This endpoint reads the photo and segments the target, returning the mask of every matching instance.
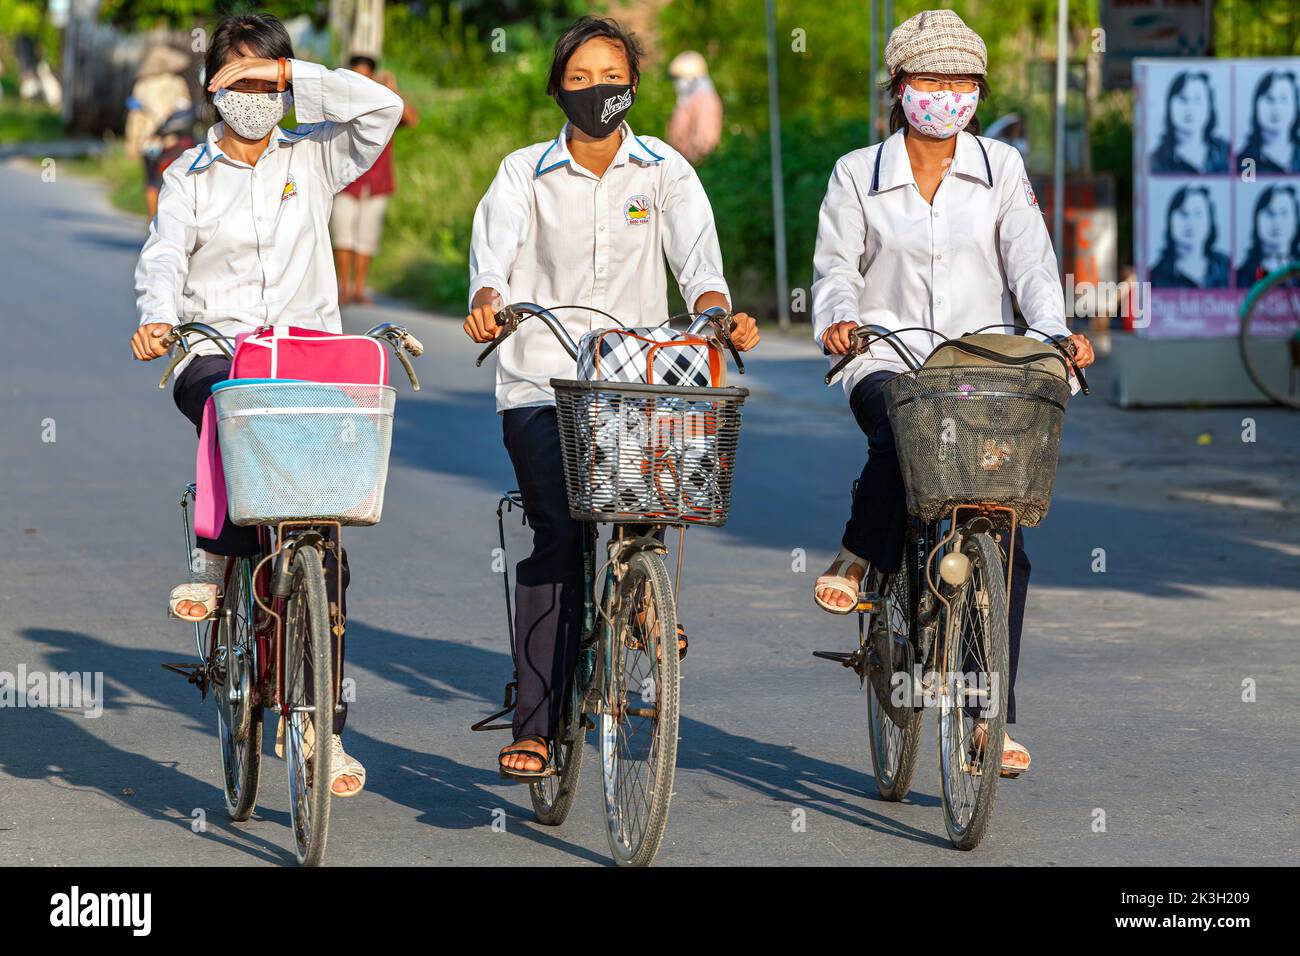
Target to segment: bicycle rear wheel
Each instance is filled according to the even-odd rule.
[[[962,548],[971,563],[969,579],[953,597],[947,629],[947,647],[941,659],[938,723],[940,773],[945,823],[950,840],[957,849],[973,850],[984,838],[996,798],[1003,752],[1009,677],[1006,579],[1001,551],[989,533],[972,534]],[[984,724],[983,746],[978,746],[973,733],[977,718]]]
[[[679,716],[679,667],[676,636],[677,620],[670,578],[661,554],[642,551],[631,556],[619,587],[615,609],[615,626],[605,642],[603,697],[600,737],[607,832],[612,855],[618,865],[645,866],[654,860],[666,827],[675,771]]]
[[[909,792],[917,761],[923,718],[923,711],[889,706],[889,701],[881,701],[882,689],[875,680],[868,682],[868,724],[873,772],[881,799],[892,802],[903,801]],[[885,577],[879,591],[882,597],[881,619],[872,622],[873,638],[879,632],[881,649],[891,653],[881,661],[890,673],[889,687],[894,687],[896,659],[893,650],[901,644],[910,645],[914,607],[912,603],[907,568]],[[905,679],[910,682],[913,677],[909,672]]]
[[[1292,408],[1300,408],[1300,262],[1269,274],[1253,286],[1242,305],[1239,346],[1243,362],[1248,375],[1263,394],[1273,401]]]
[[[537,820],[544,825],[557,826],[563,823],[571,809],[577,790],[586,736],[579,705],[572,701],[560,726],[559,734],[552,744],[556,749],[555,757],[556,773],[530,784],[530,796]]]
[[[245,558],[231,558],[221,613],[212,626],[216,628],[214,674],[214,695],[222,764],[224,797],[229,818],[239,822],[247,820],[255,807],[258,793],[262,751],[263,709],[254,703],[256,647],[255,638],[256,606],[251,590],[253,562]]]
[[[285,624],[285,702],[290,710],[286,719],[284,756],[288,773],[291,824],[295,840],[295,853],[299,865],[314,866],[322,862],[327,842],[330,808],[329,756],[333,722],[333,696],[328,602],[320,551],[305,544],[294,549],[291,591],[288,599]]]

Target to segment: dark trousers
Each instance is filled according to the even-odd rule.
[[[219,355],[200,355],[192,359],[175,380],[173,392],[174,402],[183,415],[193,423],[197,433],[201,431],[203,411],[213,385],[229,378],[230,361]],[[214,554],[243,557],[255,556],[258,551],[258,528],[253,526],[236,526],[227,516],[218,538],[212,539],[196,536],[196,546]],[[350,578],[346,553],[336,543],[334,548],[327,549],[324,563],[328,598],[331,604],[337,604],[341,615],[346,621],[346,591]],[[340,710],[335,712],[334,733],[341,733],[346,722],[347,701],[339,701]],[[342,676],[344,640],[340,638],[334,666],[341,682]],[[341,559],[343,594],[338,595],[338,572]]]
[[[882,386],[895,372],[882,371],[869,374],[855,386],[850,396],[850,407],[868,442],[868,458],[863,468],[842,542],[844,548],[886,573],[899,570],[907,522],[906,495]],[[1017,527],[1012,564],[1012,588],[1008,597],[1009,661],[1007,722],[1016,723],[1015,687],[1025,604],[1031,569],[1030,561],[1024,547],[1022,530]]]
[[[583,524],[569,516],[555,407],[547,406],[506,410],[503,414],[503,442],[512,461],[527,520],[533,534],[533,552],[516,566],[515,607],[516,660],[518,692],[513,724],[514,739],[531,734],[552,740],[561,715],[580,646],[583,614]]]

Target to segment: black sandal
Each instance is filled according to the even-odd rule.
[[[550,763],[551,747],[545,739],[537,735],[526,735],[516,739],[513,743],[517,744],[526,741],[539,743],[546,747],[546,754],[544,755],[532,750],[518,749],[505,750],[499,753],[499,771],[502,778],[508,779],[534,780],[547,776],[550,770]],[[541,769],[534,771],[529,771],[506,768],[502,762],[506,756],[523,756],[543,761]]]
[[[689,640],[684,628],[679,622],[677,625],[677,635],[679,647],[679,661],[686,657],[689,647]]]

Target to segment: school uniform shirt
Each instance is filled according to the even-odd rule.
[[[679,153],[657,138],[637,136],[624,122],[621,148],[601,178],[580,166],[568,150],[568,123],[555,139],[518,150],[506,157],[474,216],[470,257],[470,301],[482,287],[497,290],[504,304],[529,301],[546,308],[582,304],[610,314],[613,320],[586,310],[565,309],[554,312],[576,342],[587,330],[614,327],[644,327],[661,324],[669,317],[664,263],[665,255],[689,309],[704,292],[728,294],[712,210],[694,169]],[[497,349],[496,398],[498,411],[555,402],[549,379],[576,377],[576,365],[541,320],[529,319]]]
[[[1047,334],[1066,335],[1064,297],[1049,233],[1018,151],[1007,143],[959,132],[953,159],[930,204],[920,194],[907,153],[902,130],[880,144],[855,151],[837,161],[821,210],[815,248],[812,300],[814,338],[818,341],[832,324],[845,321],[894,329],[921,325],[949,339],[993,323],[1013,323],[1012,295],[1030,326]],[[847,393],[870,372],[906,368],[888,343],[881,342],[848,365],[842,379]],[[899,336],[923,360],[940,339],[926,331],[914,331]]]
[[[328,226],[334,195],[371,166],[387,144],[403,115],[402,99],[386,87],[349,70],[330,71],[317,64],[294,59],[291,71],[295,113],[302,125],[290,132],[277,127],[257,164],[251,167],[224,154],[219,146],[225,123],[214,124],[203,143],[187,151],[166,170],[158,208],[135,271],[139,324],[203,321],[229,337],[267,325],[287,325],[341,332],[337,285]],[[215,352],[217,348],[204,340],[194,351]]]

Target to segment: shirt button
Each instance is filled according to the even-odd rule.
[[[936,305],[941,305],[944,303],[944,299],[942,297],[938,297],[937,299],[936,297]]]
[[[942,253],[936,253],[935,256],[936,261],[941,260],[942,260]]]
[[[939,218],[940,214],[939,211],[935,210],[934,212],[933,210],[933,218]]]
[[[598,226],[598,231],[600,232],[604,232],[606,228],[607,227],[603,224],[602,224]]]

